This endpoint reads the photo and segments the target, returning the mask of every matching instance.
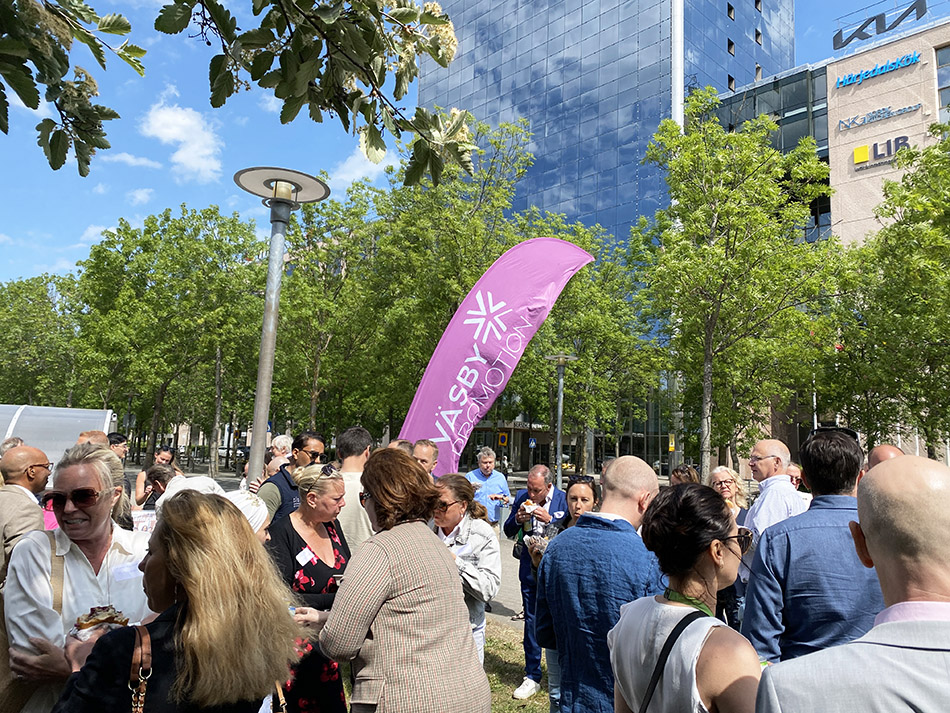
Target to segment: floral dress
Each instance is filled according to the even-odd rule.
[[[342,574],[350,557],[350,552],[338,522],[324,523],[333,545],[334,562],[326,563],[310,550],[305,541],[293,527],[291,517],[287,516],[276,521],[269,529],[271,539],[267,544],[267,548],[282,577],[305,605],[317,609],[330,610],[338,585],[337,576]],[[301,659],[292,667],[291,676],[283,685],[289,711],[293,713],[346,713],[347,709],[342,681],[337,663],[324,657],[311,639],[299,639],[297,643]]]

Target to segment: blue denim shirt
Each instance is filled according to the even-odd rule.
[[[745,614],[741,631],[751,642],[762,660],[778,662],[851,641],[865,634],[872,628],[875,616],[884,608],[883,597],[875,571],[862,565],[856,554],[848,523],[858,519],[856,498],[842,495],[814,497],[808,511],[769,527],[763,534],[753,561],[746,597]]]
[[[474,499],[486,507],[489,520],[493,525],[498,522],[501,503],[497,500],[491,500],[489,496],[495,494],[511,495],[505,475],[495,469],[487,478],[478,467],[466,474],[466,478],[478,487],[475,493]]]
[[[614,676],[611,669],[607,635],[619,619],[621,606],[640,597],[662,593],[665,586],[655,555],[648,551],[633,526],[624,519],[612,520],[585,513],[573,527],[566,529],[551,541],[542,559],[538,574],[536,622],[538,644],[546,648],[557,648],[561,671],[561,712],[613,713]]]

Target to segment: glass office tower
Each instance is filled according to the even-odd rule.
[[[447,70],[424,60],[419,85],[419,105],[464,108],[491,125],[528,118],[536,162],[519,187],[514,208],[521,211],[531,205],[589,224],[598,223],[624,242],[641,215],[650,216],[667,202],[664,178],[654,167],[641,165],[647,145],[659,122],[674,112],[674,98],[673,72],[681,73],[680,87],[712,85],[722,93],[794,66],[794,17],[793,0],[443,0],[442,5],[454,22],[459,40],[458,55]],[[680,42],[675,41],[674,28],[679,28]]]

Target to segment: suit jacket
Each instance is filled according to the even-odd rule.
[[[44,529],[43,509],[37,504],[36,499],[19,487],[11,486],[2,486],[0,490],[0,541],[2,541],[2,551],[0,551],[0,588],[5,579],[10,554],[14,546],[24,534],[30,531]]]
[[[950,697],[950,621],[895,621],[874,626],[868,633],[852,642],[779,663],[764,669],[758,690],[756,713],[855,713],[892,713],[896,711],[946,711]]]
[[[517,492],[516,498],[504,526],[505,535],[510,538],[515,538],[519,531],[523,529],[523,524],[517,523],[515,518],[520,507],[528,498],[527,489],[522,489]],[[565,493],[554,486],[549,514],[552,515],[552,523],[567,514],[567,503]],[[524,547],[520,557],[519,578],[522,583],[534,583],[535,579],[532,569],[532,560],[527,547]],[[526,537],[532,533],[525,532]]]
[[[351,713],[490,713],[491,697],[488,681],[478,658],[457,569],[450,551],[423,521],[401,523],[366,540],[349,563],[326,624],[319,636],[320,649],[330,658],[353,661],[354,680]]]

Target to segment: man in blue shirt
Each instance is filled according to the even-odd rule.
[[[843,429],[819,429],[811,434],[800,449],[804,480],[814,495],[808,511],[772,526],[763,533],[753,561],[741,631],[751,642],[762,660],[775,663],[854,640],[871,630],[876,615],[885,607],[875,570],[864,567],[857,556],[849,527],[850,521],[858,521],[856,492],[858,482],[863,475],[864,454],[854,433]]]
[[[494,451],[486,446],[481,449],[478,456],[479,468],[473,470],[466,474],[466,478],[476,486],[475,500],[486,507],[488,520],[498,533],[500,504],[509,502],[510,492],[505,475],[494,469],[496,457]]]
[[[647,463],[633,456],[624,456],[611,462],[602,476],[603,503],[599,512],[582,514],[575,524],[552,539],[542,558],[539,570],[536,610],[536,630],[538,643],[544,648],[557,648],[560,667],[560,710],[564,713],[614,713],[614,681],[606,635],[619,619],[621,606],[629,601],[664,592],[664,583],[656,557],[647,550],[637,531],[648,505],[658,491],[657,476]]]

